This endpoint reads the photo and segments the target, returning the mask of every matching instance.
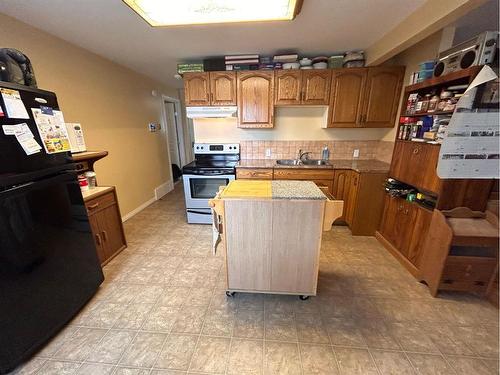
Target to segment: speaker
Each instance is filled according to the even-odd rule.
[[[438,57],[438,61],[434,68],[433,75],[436,77],[473,66],[478,65],[483,65],[492,63],[495,57],[496,51],[498,48],[498,39],[499,33],[496,31],[486,31],[469,40],[466,41],[440,53]]]

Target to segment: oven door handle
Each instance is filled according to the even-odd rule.
[[[210,212],[197,211],[195,210],[187,209],[186,211],[190,213],[198,214],[203,215],[212,215],[212,213]]]
[[[224,175],[228,175],[228,173],[223,171],[207,172],[206,170],[205,172],[200,172],[195,174],[197,175],[204,176],[213,176]]]

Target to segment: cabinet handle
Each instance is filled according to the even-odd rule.
[[[409,211],[408,209],[405,209],[404,212],[405,215],[408,215]]]
[[[213,102],[213,93],[210,93],[210,100],[212,104]]]
[[[108,237],[107,238],[107,233],[106,231],[102,231],[103,240],[106,241],[107,241]]]
[[[96,204],[90,205],[89,204],[88,209],[91,210],[96,209],[99,205],[99,203],[94,203]]]
[[[419,149],[418,148],[414,148],[413,150],[413,154],[418,154],[419,153]]]
[[[101,244],[101,238],[99,234],[96,234],[95,236],[97,244],[100,246]]]

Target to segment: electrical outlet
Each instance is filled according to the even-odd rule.
[[[271,150],[270,148],[266,148],[265,152],[265,156],[267,157],[271,157]]]
[[[353,154],[353,158],[358,158],[359,156],[359,149],[354,149]]]

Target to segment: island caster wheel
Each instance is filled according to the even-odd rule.
[[[300,297],[299,295],[300,300],[304,300],[302,301],[308,300],[310,296],[305,295],[301,295]]]
[[[226,291],[226,296],[229,297],[234,297],[234,296],[236,292],[234,292]]]

